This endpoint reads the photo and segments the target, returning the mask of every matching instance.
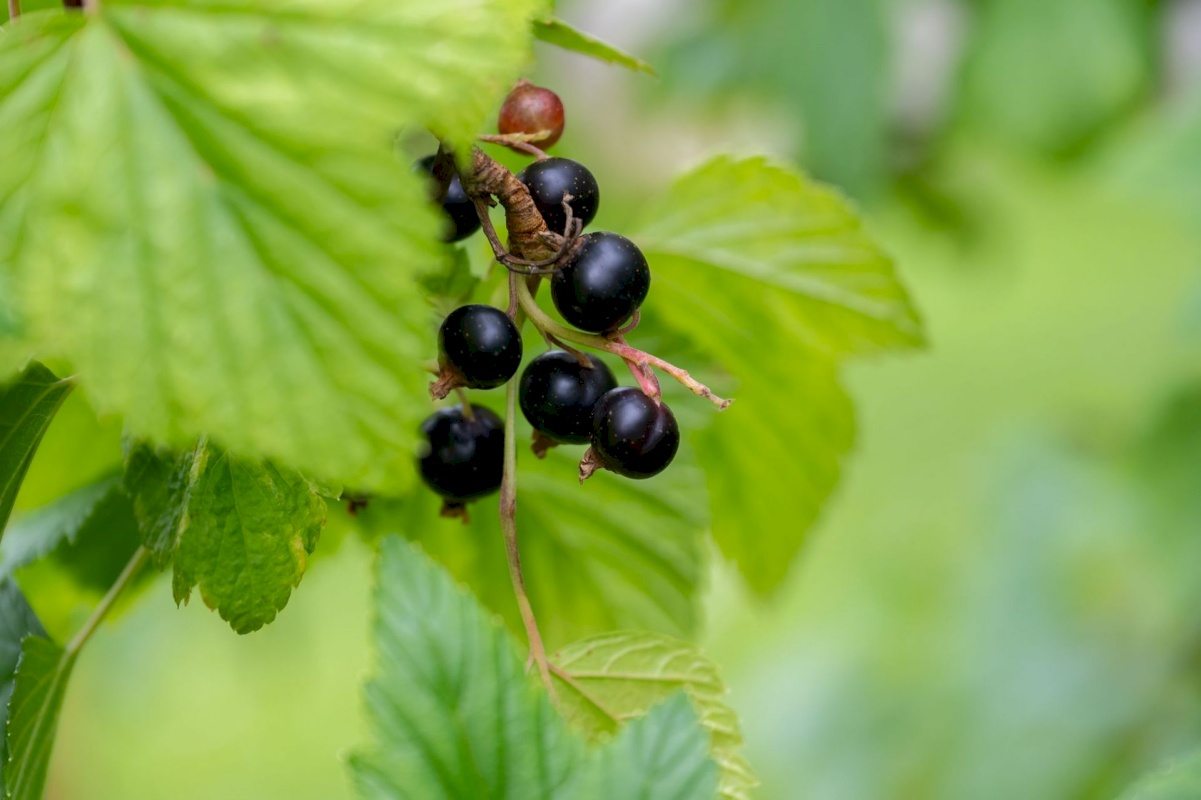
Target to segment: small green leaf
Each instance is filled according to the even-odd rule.
[[[286,604],[294,587],[298,586],[326,520],[327,506],[321,497],[300,474],[266,463],[245,462],[206,444],[198,449],[193,468],[194,482],[189,486],[184,521],[179,533],[173,585],[176,602],[186,602],[193,588],[198,586],[205,603],[216,610],[239,633],[249,633],[271,622]]]
[[[1195,753],[1147,776],[1140,780],[1121,796],[1120,800],[1197,800],[1201,795],[1201,753]]]
[[[432,333],[417,280],[442,261],[439,226],[422,180],[394,157],[390,145],[398,128],[429,128],[462,145],[472,138],[528,59],[536,0],[237,0],[216,4],[201,0],[108,0],[88,14],[26,13],[0,41],[0,270],[22,333],[36,352],[71,362],[101,412],[120,412],[137,435],[179,447],[209,433],[237,453],[277,459],[329,480],[369,489],[407,487],[426,382],[419,365],[433,353]]]
[[[479,278],[473,274],[469,257],[464,247],[451,248],[451,257],[446,267],[439,271],[423,277],[421,283],[439,315],[444,316],[454,309],[470,300],[480,282]]]
[[[349,765],[361,798],[552,798],[561,795],[582,749],[568,734],[544,695],[534,690],[506,633],[492,621],[471,596],[413,546],[394,536],[382,541],[376,584],[374,639],[378,660],[376,675],[365,687],[373,749],[353,755]]]
[[[0,537],[2,537],[22,482],[38,446],[58,409],[70,391],[72,383],[59,379],[41,364],[33,362],[18,376],[9,382],[0,386]]]
[[[42,800],[47,771],[57,730],[64,695],[76,658],[46,638],[31,636],[24,639],[20,659],[17,666],[15,687],[9,707],[7,734],[9,753],[4,776],[8,800]]]
[[[715,540],[754,589],[764,594],[778,586],[839,476],[841,459],[854,441],[853,408],[839,381],[838,363],[847,356],[921,344],[921,325],[891,263],[841,196],[796,172],[759,158],[718,157],[680,178],[635,237],[653,266],[656,302],[647,317],[682,335],[736,381],[734,405],[693,437],[702,463],[724,465],[707,472]]]
[[[709,733],[709,749],[720,770],[720,796],[732,800],[746,800],[758,782],[741,751],[743,743],[736,714],[723,700],[727,692],[715,665],[690,644],[661,635],[642,632],[617,632],[594,637],[568,646],[552,657],[552,662],[571,676],[571,680],[556,679],[563,716],[592,740],[603,739],[618,729],[621,721],[640,716],[672,694],[683,689],[691,697],[700,713],[701,724]]]
[[[44,630],[16,584],[10,580],[0,580],[0,797],[6,797],[5,778],[7,772],[8,750],[6,733],[10,699],[13,693],[23,642],[30,636],[45,636]]]
[[[177,455],[144,442],[127,439],[124,444],[125,456],[124,487],[132,500],[143,543],[150,552],[153,563],[161,570],[170,563],[174,555],[191,484],[195,478],[193,471],[196,449],[189,450]]]
[[[707,737],[686,695],[676,694],[640,718],[628,724],[612,742],[598,752],[578,784],[573,784],[572,797],[581,800],[606,800],[610,798],[644,798],[656,800],[709,800],[718,796],[717,765],[709,758]]]
[[[554,17],[543,17],[533,21],[533,31],[536,38],[566,50],[582,54],[609,63],[613,63],[635,70],[654,75],[655,71],[647,62],[625,53],[610,45]]]
[[[617,627],[638,627],[687,636],[695,632],[697,623],[696,603],[704,573],[703,533],[707,519],[693,498],[703,490],[700,473],[683,453],[669,472],[649,481],[632,482],[610,474],[598,474],[581,487],[576,480],[580,448],[553,449],[543,461],[526,452],[519,458],[517,522],[522,559],[528,590],[545,639],[552,645]],[[398,502],[375,501],[359,516],[362,524],[376,533],[401,533],[417,542],[472,590],[487,607],[502,615],[515,633],[524,631],[513,600],[495,496],[471,504],[469,525],[439,517],[439,499],[424,488]]]

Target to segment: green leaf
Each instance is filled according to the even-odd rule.
[[[18,518],[11,524],[0,547],[0,581],[10,577],[19,569],[45,557],[51,557],[61,563],[80,585],[102,591],[113,584],[141,542],[132,504],[122,488],[120,476],[112,476],[69,494],[50,504]]]
[[[351,756],[350,767],[361,798],[551,798],[561,794],[582,749],[568,734],[544,695],[533,689],[508,637],[466,592],[410,544],[391,536],[382,542],[376,585],[374,638],[378,661],[376,676],[367,684],[366,695],[374,748]]]
[[[316,490],[299,473],[267,464],[236,459],[208,444],[198,450],[176,552],[173,588],[176,602],[186,602],[193,588],[198,586],[205,604],[214,609],[239,633],[249,633],[271,622],[288,601],[293,588],[299,585],[326,520],[327,505]]]
[[[732,800],[746,800],[758,782],[741,751],[743,743],[736,714],[723,700],[727,692],[715,665],[690,644],[661,635],[642,632],[616,632],[595,637],[567,646],[550,660],[571,676],[570,680],[556,679],[562,712],[571,725],[584,732],[590,740],[602,740],[618,729],[620,722],[639,716],[681,689],[689,695],[699,711],[701,724],[708,733],[710,751],[720,770],[720,796]]]
[[[1142,779],[1121,796],[1121,800],[1195,800],[1201,796],[1201,752],[1186,757]]]
[[[69,654],[48,639],[36,635],[25,638],[17,668],[15,687],[9,707],[7,738],[9,753],[4,776],[8,800],[42,800],[46,776],[67,684],[76,660],[75,653]]]
[[[609,798],[652,798],[656,800],[707,800],[718,796],[717,766],[708,756],[707,738],[687,697],[677,694],[625,727],[613,741],[599,752],[579,784],[573,785],[572,796],[584,800],[601,800]]]
[[[174,556],[180,529],[185,522],[184,517],[190,486],[195,480],[193,466],[199,446],[178,454],[127,438],[124,444],[125,455],[124,488],[131,498],[143,543],[150,552],[153,564],[161,570],[169,564]]]
[[[759,158],[718,157],[678,180],[635,237],[653,264],[656,303],[647,316],[685,337],[721,370],[737,378],[736,404],[693,437],[701,463],[723,465],[707,472],[715,540],[755,590],[765,593],[779,585],[839,476],[841,459],[854,441],[853,408],[839,381],[838,364],[845,356],[916,346],[922,342],[921,324],[890,262],[842,197],[797,173]]]
[[[464,589],[415,547],[394,536],[383,540],[377,571],[374,636],[378,662],[376,676],[365,686],[373,747],[353,754],[349,763],[359,797],[372,799],[483,798],[590,800],[633,797],[703,800],[716,796],[715,767],[707,755],[705,733],[686,698],[674,698],[628,728],[603,749],[588,753],[554,712],[545,694],[531,684],[508,636]]]
[[[71,383],[59,379],[41,364],[34,362],[12,381],[0,386],[0,537],[2,537],[22,482],[38,446],[59,407],[70,392]]]
[[[656,72],[649,64],[573,27],[560,19],[548,16],[533,20],[533,35],[540,40],[569,51],[578,53],[608,63],[616,64],[652,75]]]
[[[7,771],[8,751],[6,731],[10,700],[14,689],[17,668],[21,653],[23,640],[31,636],[45,636],[44,630],[16,584],[10,580],[0,580],[0,797],[5,797],[5,776]]]
[[[547,642],[559,643],[617,627],[639,627],[690,636],[697,628],[696,604],[703,578],[702,538],[706,520],[694,497],[702,490],[700,473],[683,453],[671,470],[650,481],[629,481],[610,474],[598,474],[581,487],[576,478],[580,448],[557,448],[541,461],[527,451],[519,456],[517,528],[527,589]],[[375,501],[359,516],[362,524],[375,533],[400,533],[418,542],[518,633],[524,630],[513,599],[495,496],[470,504],[470,525],[438,517],[440,501],[424,487],[399,502]]]
[[[28,13],[0,38],[0,124],[7,133],[0,149],[0,263],[26,336],[39,353],[64,358],[75,368],[101,412],[122,412],[135,435],[179,446],[210,433],[236,453],[273,458],[329,480],[365,488],[403,488],[413,475],[411,459],[426,383],[419,364],[433,353],[432,334],[416,279],[440,264],[439,220],[427,201],[424,182],[393,156],[390,144],[398,128],[431,126],[459,144],[472,137],[529,57],[529,18],[540,6],[535,0],[300,0],[233,0],[225,3],[110,0],[90,14]]]

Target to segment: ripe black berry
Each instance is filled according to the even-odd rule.
[[[521,377],[519,400],[524,415],[534,428],[556,442],[577,444],[589,442],[593,426],[593,410],[600,397],[618,385],[609,367],[596,357],[589,354],[592,369],[583,367],[575,356],[563,351],[551,351],[539,356],[528,364]]]
[[[632,387],[624,387],[610,390],[598,402],[593,412],[592,452],[605,468],[627,477],[639,479],[652,477],[666,468],[676,455],[679,445],[679,429],[675,417],[665,404],[658,404],[639,389]]]
[[[573,215],[586,226],[595,216],[599,207],[599,188],[593,174],[580,163],[568,159],[555,157],[532,163],[517,176],[527,187],[537,208],[550,231],[563,234],[566,226],[566,214],[562,206],[564,195],[569,193],[574,197],[570,202]]]
[[[615,233],[599,232],[586,235],[579,251],[552,279],[552,296],[555,306],[566,321],[582,330],[595,333],[604,333],[615,329],[628,320],[644,301],[649,291],[651,277],[648,263],[639,249],[628,239]]]
[[[443,240],[448,243],[460,241],[471,235],[481,227],[478,214],[472,201],[463,188],[457,172],[450,181],[442,205],[448,221]],[[432,173],[435,159],[434,154],[418,160],[413,168],[428,173]]]
[[[500,487],[503,473],[504,445],[503,422],[493,411],[478,405],[471,405],[473,419],[465,415],[461,406],[448,407],[435,412],[422,423],[421,430],[426,440],[422,445],[418,462],[423,479],[431,489],[454,503],[463,503],[492,493]]]
[[[545,150],[558,141],[564,129],[564,106],[555,92],[522,80],[508,95],[500,111],[498,119],[498,131],[502,134],[535,134],[546,131],[551,133],[541,140],[530,140],[533,144]]]
[[[459,307],[448,315],[439,330],[439,363],[444,373],[449,373],[461,381],[458,385],[476,389],[491,389],[504,384],[515,374],[522,360],[522,340],[514,322],[502,311],[489,305],[473,304]]]

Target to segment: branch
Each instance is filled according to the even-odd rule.
[[[79,652],[105,618],[120,595],[128,586],[149,558],[150,553],[145,547],[140,546],[114,583],[78,633],[66,646],[65,653],[70,656]]]

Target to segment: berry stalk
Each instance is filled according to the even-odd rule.
[[[706,386],[695,379],[685,370],[660,358],[631,346],[620,336],[609,338],[577,331],[557,323],[538,306],[531,293],[518,281],[518,301],[522,310],[533,324],[544,334],[619,356],[631,366],[631,371],[637,379],[640,373],[654,367],[668,374],[697,395],[708,399],[724,411],[733,401],[719,397]],[[641,386],[644,380],[638,380]]]

